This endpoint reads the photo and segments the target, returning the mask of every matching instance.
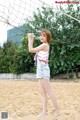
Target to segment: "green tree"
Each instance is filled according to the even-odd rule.
[[[68,5],[67,8],[63,9],[65,8],[60,7],[60,11],[63,11],[61,12],[55,13],[52,8],[46,7],[42,7],[41,9],[37,9],[37,13],[34,13],[33,17],[28,19],[24,25],[24,29],[26,27],[25,33],[23,34],[22,45],[20,46],[18,46],[14,44],[10,41],[4,43],[3,48],[0,47],[0,72],[12,72],[17,73],[34,72],[35,70],[34,62],[33,60],[34,54],[29,53],[28,48],[27,33],[30,32],[34,32],[35,36],[35,42],[34,46],[36,46],[40,44],[39,37],[40,30],[44,29],[48,29],[50,30],[52,35],[52,39],[50,45],[50,52],[49,63],[51,71],[51,75],[52,77],[57,74],[61,72],[66,72],[76,67],[79,67],[80,69],[80,23],[70,18],[64,14],[63,13],[69,14],[70,15],[78,19],[79,19],[80,15],[79,8],[78,4],[75,10],[74,5]]]
[[[60,7],[60,11],[63,11],[57,13],[53,12],[53,9],[48,7],[49,8],[42,7],[42,9],[38,9],[36,14],[35,12],[34,15],[32,19],[26,20],[29,21],[25,23],[26,27],[30,28],[29,31],[27,30],[26,32],[29,32],[31,29],[31,32],[34,32],[38,39],[39,34],[39,31],[46,28],[50,30],[52,34],[52,39],[51,43],[50,56],[49,62],[51,70],[51,76],[52,76],[58,73],[68,71],[80,65],[80,33],[80,23],[70,18],[64,14],[61,13],[65,13],[70,15],[78,19],[79,19],[80,14],[79,13],[79,7],[77,4],[76,9],[75,9],[74,5],[68,5],[67,8],[63,9],[64,8]]]
[[[18,46],[18,50],[17,48],[16,53],[14,57],[14,64],[12,66],[13,70],[11,71],[18,74],[23,73],[30,72],[34,72],[35,71],[34,66],[33,54],[30,54],[28,51],[28,41],[25,35],[22,40],[22,46]]]
[[[14,58],[16,47],[16,45],[10,41],[8,41],[4,43],[3,46],[0,51],[0,73],[10,73],[12,68],[13,67],[11,67],[14,62]]]

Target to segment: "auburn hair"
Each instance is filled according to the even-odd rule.
[[[48,44],[51,40],[51,32],[49,31],[50,30],[44,29],[39,33],[41,34],[45,33],[47,38],[47,39]]]

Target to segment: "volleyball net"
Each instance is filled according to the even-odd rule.
[[[26,22],[27,18],[30,18],[32,16],[33,12],[37,12],[37,8],[39,8],[43,6],[47,7],[51,7],[55,13],[61,12],[59,13],[63,14],[71,19],[72,19],[78,22],[79,24],[80,22],[80,20],[70,15],[65,13],[66,12],[62,12],[61,10],[55,8],[54,5],[50,5],[44,1],[44,2],[41,0],[2,0],[0,3],[0,22],[2,22],[7,23],[5,24],[15,27],[19,27],[17,26],[21,25]]]
[[[10,25],[15,27],[20,25],[24,23],[28,17],[32,16],[33,12],[35,12],[37,9],[38,8],[44,4],[38,0],[2,0],[4,1],[0,2],[0,22],[3,22]]]

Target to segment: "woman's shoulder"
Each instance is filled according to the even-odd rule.
[[[49,52],[50,47],[48,43],[43,43],[44,45],[44,50],[42,51],[46,52]]]
[[[41,43],[45,46],[49,46],[49,44],[47,43]]]

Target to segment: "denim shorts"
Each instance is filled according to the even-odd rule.
[[[42,61],[39,61],[37,58],[37,64],[36,77],[37,79],[42,78],[46,80],[49,80],[50,78],[50,69],[48,63],[46,63]]]

